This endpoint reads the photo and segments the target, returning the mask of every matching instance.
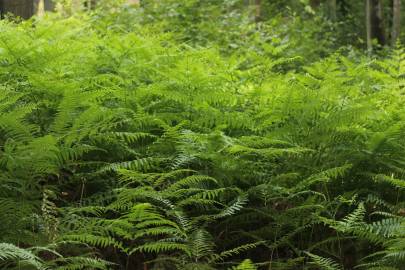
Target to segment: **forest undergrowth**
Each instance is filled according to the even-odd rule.
[[[143,269],[147,270],[168,269],[246,269],[404,269],[405,261],[405,54],[400,45],[381,58],[359,53],[348,54],[337,51],[307,63],[290,45],[276,36],[268,37],[265,30],[254,32],[250,23],[242,24],[227,35],[206,31],[197,37],[218,43],[188,42],[184,33],[161,31],[166,26],[142,20],[138,11],[125,7],[71,16],[52,14],[22,22],[0,20],[0,269]],[[209,35],[222,36],[222,40],[214,39]],[[239,36],[244,26],[245,36]]]

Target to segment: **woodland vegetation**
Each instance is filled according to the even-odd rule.
[[[39,269],[214,270],[357,269],[404,270],[405,261],[405,53],[401,43],[405,36],[401,30],[401,10],[405,3],[397,0],[337,1],[151,0],[132,1],[97,1],[59,1],[56,12],[40,13],[27,21],[8,14],[0,23],[0,269],[34,270]]]

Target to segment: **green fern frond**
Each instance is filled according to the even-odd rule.
[[[306,255],[310,257],[314,264],[321,268],[321,269],[328,270],[343,270],[343,267],[329,258],[325,258],[318,255],[313,254],[308,252],[304,252]]]
[[[237,266],[232,268],[234,270],[255,270],[257,269],[254,264],[253,264],[251,260],[247,259],[245,260]]]
[[[76,241],[80,243],[83,243],[88,244],[92,246],[104,248],[110,246],[117,248],[123,251],[126,251],[122,243],[111,237],[107,236],[102,236],[94,235],[86,233],[81,233],[83,234],[67,234],[62,236],[61,240],[68,241]]]
[[[100,173],[110,171],[117,171],[123,169],[127,169],[139,171],[145,171],[151,168],[156,161],[156,159],[148,157],[144,158],[142,158],[130,161],[116,163],[112,163],[106,166],[105,166],[99,170]]]
[[[147,243],[140,246],[129,251],[129,255],[130,254],[137,252],[142,252],[160,254],[158,253],[169,252],[182,251],[190,256],[191,256],[192,252],[186,244],[177,243],[173,242],[150,242],[152,243]]]
[[[239,212],[245,205],[248,201],[248,199],[247,195],[243,194],[239,196],[238,197],[234,203],[227,207],[214,217],[217,218],[221,218],[233,215],[237,212]]]
[[[87,257],[83,256],[77,256],[73,257],[66,257],[62,259],[60,259],[60,263],[57,259],[52,263],[63,264],[62,266],[52,266],[56,268],[54,269],[61,270],[69,270],[94,269],[98,269],[105,270],[110,269],[113,265],[112,263],[96,258]]]
[[[203,188],[207,186],[211,183],[217,184],[218,182],[215,178],[203,175],[192,175],[185,178],[178,180],[174,183],[165,189],[169,192],[174,191],[181,188],[188,187],[192,188],[195,187],[199,188]],[[205,183],[209,183],[207,184],[205,186]]]
[[[30,265],[40,270],[42,269],[46,269],[45,265],[42,260],[32,253],[31,251],[20,248],[12,244],[6,243],[0,243],[0,265],[6,261],[19,262],[21,261],[22,263]]]
[[[260,245],[264,244],[264,241],[257,241],[259,242],[244,244],[232,249],[221,252],[220,254],[213,254],[210,260],[211,262],[222,261],[229,257],[233,256],[238,255],[251,249],[253,249]]]
[[[391,177],[384,175],[380,175],[382,174],[375,176],[376,181],[387,182],[394,186],[394,187],[401,188],[405,188],[405,180],[399,179],[394,178],[393,176]]]

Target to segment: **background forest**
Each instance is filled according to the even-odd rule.
[[[3,19],[0,23],[0,269],[31,269],[220,270],[357,269],[404,270],[405,264],[405,54],[401,44],[405,37],[401,24],[405,1],[293,0],[149,0],[133,1],[105,0],[93,1],[63,0],[54,2],[55,11],[44,13],[48,2],[36,1],[36,16],[25,20],[6,12],[6,0],[0,4]]]

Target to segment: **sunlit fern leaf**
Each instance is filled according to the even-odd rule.
[[[65,207],[67,208],[63,209],[69,211],[70,214],[84,214],[93,216],[98,217],[103,215],[106,211],[106,207],[100,206],[82,206],[77,208],[69,207]]]
[[[211,207],[216,204],[216,201],[215,200],[211,200],[198,198],[187,198],[189,199],[185,199],[178,203],[177,206],[182,207],[195,207],[196,209],[205,210],[209,209],[209,207]],[[206,218],[208,217],[203,215],[196,219],[202,218]],[[208,218],[208,219],[212,219],[212,216]]]
[[[235,202],[231,204],[231,205],[227,207],[214,217],[218,218],[222,218],[225,217],[230,216],[241,210],[248,201],[248,199],[247,195],[243,194],[239,196],[238,196]]]
[[[125,251],[126,250],[121,242],[120,242],[113,238],[108,236],[104,236],[94,235],[88,233],[82,232],[84,233],[73,234],[69,234],[69,233],[62,236],[61,240],[68,241],[76,241],[80,243],[83,243],[88,244],[92,246],[104,248],[110,246],[117,248],[123,251]]]
[[[248,146],[238,145],[233,145],[227,149],[228,152],[232,154],[238,155],[245,154],[252,154],[261,156],[269,158],[272,158],[285,155],[299,155],[304,153],[310,151],[309,149],[301,148],[302,147],[286,148],[259,148],[261,149],[246,147]]]
[[[128,169],[140,171],[145,171],[152,167],[152,166],[156,161],[156,159],[149,157],[145,157],[147,158],[142,158],[130,161],[120,162],[116,163],[112,163],[100,169],[99,172],[113,171],[117,171],[121,169]]]
[[[73,124],[74,118],[79,114],[78,110],[85,100],[86,94],[79,91],[71,91],[70,89],[63,92],[63,98],[60,103],[58,108],[58,112],[54,121],[51,128],[56,134],[61,134],[67,131],[69,127]]]
[[[296,189],[300,190],[305,189],[310,186],[317,183],[325,183],[337,178],[342,177],[343,177],[352,166],[349,163],[345,165],[328,169],[324,170],[321,172],[314,174],[300,182],[295,188]]]
[[[325,258],[318,255],[307,252],[303,252],[312,260],[313,264],[314,264],[324,270],[343,270],[343,267],[329,258]]]
[[[387,209],[392,210],[394,209],[394,206],[390,204],[384,200],[382,199],[378,196],[373,194],[369,194],[365,200],[365,203],[370,203],[381,206]]]
[[[57,260],[53,260],[52,262],[54,269],[61,270],[67,270],[96,269],[105,270],[110,269],[114,265],[111,263],[101,259],[88,257],[84,256],[76,256],[74,257],[65,257],[61,259]]]
[[[31,251],[20,248],[12,244],[6,243],[0,243],[0,265],[8,261],[16,262],[20,262],[33,266],[34,268],[39,270],[46,269],[45,265],[42,260],[31,252]]]
[[[401,189],[405,188],[405,180],[394,178],[393,176],[389,176],[383,175],[380,174],[375,176],[376,181],[387,182],[394,186],[394,187],[401,188]]]
[[[237,266],[232,268],[232,270],[255,270],[257,269],[254,264],[253,264],[251,260],[247,259],[245,260]]]
[[[213,183],[216,184],[217,180],[212,177],[207,176],[203,175],[192,175],[185,178],[178,180],[167,188],[166,191],[171,192],[169,191],[174,191],[180,188],[187,187],[198,187],[202,188],[209,185],[209,183]]]
[[[78,144],[80,145],[76,145],[69,147],[64,147],[62,146],[58,148],[60,149],[59,156],[59,162],[62,164],[78,160],[86,154],[92,151],[102,150],[102,149],[95,146],[90,145],[86,144]]]
[[[364,203],[360,203],[356,209],[351,213],[344,218],[343,219],[340,223],[344,226],[350,227],[355,226],[363,221],[366,211],[364,205]]]
[[[173,242],[168,242],[162,241],[160,242],[152,242],[144,244],[138,247],[131,250],[130,250],[129,254],[131,254],[137,252],[142,252],[158,254],[163,252],[178,251],[182,251],[190,256],[192,253],[188,246],[185,244]]]
[[[235,191],[230,188],[219,188],[215,189],[198,189],[195,191],[199,191],[196,194],[189,197],[190,200],[194,199],[198,200],[199,199],[208,200],[212,200],[219,199],[220,196],[225,193],[233,191]],[[192,191],[194,190],[190,189],[188,190]]]
[[[145,139],[152,139],[156,138],[156,136],[149,133],[141,132],[114,132],[112,133],[108,133],[104,135],[107,136],[112,136],[123,140],[129,143],[135,143]]]
[[[157,178],[154,182],[154,185],[158,186],[167,183],[171,183],[177,181],[178,178],[182,178],[185,176],[192,175],[196,173],[197,173],[197,171],[190,169],[179,169],[177,170],[171,170],[173,171],[165,172],[160,174],[159,173]]]
[[[259,241],[257,242],[240,245],[232,249],[226,250],[218,254],[213,254],[210,259],[211,263],[212,262],[224,261],[227,258],[229,257],[238,255],[251,249],[253,249],[260,245],[264,244],[265,241]]]
[[[151,184],[154,180],[155,179],[159,177],[159,175],[157,174],[147,174],[132,170],[124,169],[118,169],[117,172],[119,175],[119,179],[118,179],[124,186],[134,184],[139,184],[144,185]]]
[[[192,253],[193,258],[197,260],[199,260],[212,254],[214,251],[215,246],[211,235],[205,230],[201,229],[197,229],[197,230],[193,232],[189,238],[189,242],[188,244]]]
[[[405,227],[404,218],[401,218],[398,217],[394,218],[388,218],[377,221],[371,224],[368,224],[365,229],[371,230],[369,231],[371,232],[380,235],[384,237],[389,238],[396,236],[400,236],[405,231]]]
[[[22,121],[17,118],[14,113],[2,113],[0,116],[0,136],[7,139],[13,139],[19,141],[27,141],[31,139],[32,137],[32,132],[34,131],[34,127],[32,125],[28,125]]]

